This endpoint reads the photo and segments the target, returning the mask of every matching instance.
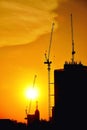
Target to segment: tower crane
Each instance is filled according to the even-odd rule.
[[[34,78],[33,84],[32,88],[34,88],[37,75],[35,75]],[[31,106],[32,102],[32,98],[30,101],[29,108],[29,112],[27,113],[30,113]]]
[[[52,62],[51,60],[50,62],[50,53],[52,41],[53,30],[54,28],[54,24],[53,22],[51,31],[50,42],[48,52],[48,56],[45,52],[45,56],[46,62],[45,60],[44,64],[47,64],[48,68],[47,67],[48,71],[48,117],[50,121],[51,113],[50,107],[51,109],[50,102],[50,68],[51,70],[50,66]]]
[[[29,105],[26,109],[25,111],[27,116],[29,115],[30,113],[32,101],[32,99],[30,99],[30,101]],[[33,84],[32,88],[34,88],[37,75],[34,76]],[[24,118],[28,120],[28,118],[26,118],[28,117]]]
[[[71,16],[71,28],[72,40],[72,64],[74,64],[74,56],[75,52],[74,48],[74,44],[73,31],[73,24],[72,17],[72,13]]]

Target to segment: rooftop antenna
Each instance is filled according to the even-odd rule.
[[[74,48],[74,44],[73,31],[73,25],[72,14],[71,15],[71,29],[72,41],[72,64],[74,64],[74,56],[75,52]]]
[[[54,28],[54,23],[52,23],[52,27],[51,31],[50,42],[48,52],[48,56],[45,52],[45,56],[46,62],[45,60],[44,64],[47,64],[48,68],[47,67],[48,71],[48,116],[50,121],[51,113],[49,112],[51,112],[50,108],[51,110],[50,101],[50,68],[51,70],[50,66],[52,62],[51,60],[50,62],[50,53],[52,41],[53,30]]]

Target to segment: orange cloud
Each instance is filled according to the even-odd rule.
[[[50,31],[52,22],[55,22],[56,24],[56,29],[57,25],[55,18],[57,15],[55,11],[53,11],[57,8],[58,4],[58,1],[56,0],[45,0],[47,1],[39,0],[27,1],[17,0],[19,1],[11,0],[2,0],[4,1],[0,1],[0,9],[2,13],[0,14],[2,19],[1,18],[0,25],[1,30],[0,33],[0,46],[7,45],[11,45],[22,44],[27,43],[33,41],[38,37],[43,34],[51,32]]]

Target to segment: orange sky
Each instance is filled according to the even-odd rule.
[[[65,61],[71,61],[71,47],[72,43],[71,38],[71,26],[70,15],[72,12],[73,18],[74,33],[75,51],[76,51],[75,58],[77,62],[81,61],[85,65],[87,65],[87,35],[87,1],[85,0],[43,0],[15,0],[1,0],[0,3],[0,118],[8,118],[13,119],[24,122],[25,112],[26,107],[27,103],[24,93],[28,85],[30,86],[33,85],[33,81],[35,73],[37,77],[35,85],[39,90],[38,105],[40,112],[40,117],[43,119],[48,119],[48,92],[47,65],[44,64],[45,58],[44,53],[48,50],[50,39],[51,27],[53,22],[55,23],[52,42],[50,60],[52,60],[51,71],[51,83],[54,79],[54,69],[62,68]],[[35,109],[35,101],[33,101],[32,106],[32,113]]]

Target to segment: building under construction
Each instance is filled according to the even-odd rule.
[[[27,125],[29,125],[35,122],[38,123],[40,120],[40,113],[38,109],[38,105],[36,105],[36,109],[34,114],[27,113],[26,116],[26,118],[25,118],[27,121]]]
[[[55,104],[53,110],[53,117],[54,121],[59,128],[64,129],[66,128],[71,130],[72,128],[75,129],[86,127],[87,121],[86,123],[87,113],[87,93],[86,89],[87,85],[87,67],[80,63],[79,64],[75,63],[74,64],[65,62],[63,69],[54,70],[54,100]]]
[[[75,62],[74,59],[74,53],[75,55],[74,46],[73,32],[72,19],[72,13],[71,16],[71,20],[72,44],[72,61],[68,63],[69,62],[65,62],[64,67],[63,69],[58,69],[54,70],[54,100],[53,117],[52,115],[55,125],[57,125],[59,129],[59,130],[63,130],[65,129],[70,130],[81,129],[83,130],[84,128],[87,129],[87,120],[86,122],[87,114],[87,80],[87,66],[83,65],[80,61],[80,63]]]

